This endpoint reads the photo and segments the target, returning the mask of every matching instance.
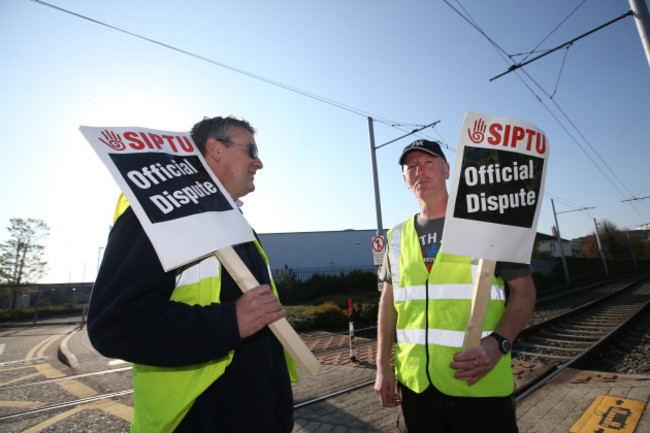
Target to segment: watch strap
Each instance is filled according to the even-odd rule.
[[[507,354],[511,349],[511,342],[506,338],[499,334],[495,332],[493,332],[489,335],[492,337],[497,341],[499,349],[500,349],[503,354]]]

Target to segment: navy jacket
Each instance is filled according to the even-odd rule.
[[[258,432],[290,432],[293,427],[293,404],[292,391],[282,346],[267,326],[244,341],[239,336],[234,303],[242,293],[227,271],[223,267],[221,303],[202,307],[197,305],[193,306],[168,300],[175,286],[175,273],[164,271],[150,242],[131,208],[119,217],[111,231],[91,298],[88,315],[88,332],[92,345],[105,356],[142,364],[166,367],[180,367],[204,362],[224,356],[232,349],[236,351],[232,362],[221,377],[198,398],[176,431],[181,432],[235,431]],[[261,285],[270,283],[266,264],[253,242],[235,246],[235,250]]]

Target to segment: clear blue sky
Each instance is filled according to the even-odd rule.
[[[244,215],[259,233],[377,228],[371,172],[367,116],[373,115],[376,145],[393,140],[420,125],[441,121],[417,136],[442,140],[449,160],[453,160],[465,111],[522,119],[543,129],[550,141],[551,153],[538,231],[550,234],[553,223],[551,197],[556,205],[562,237],[571,239],[594,232],[594,217],[628,229],[650,222],[650,200],[623,201],[650,195],[649,160],[650,71],[633,17],[629,17],[529,65],[520,72],[489,81],[509,67],[500,50],[513,54],[553,48],[626,13],[630,7],[626,0],[481,1],[344,1],[310,2],[298,1],[114,0],[109,2],[51,0],[49,4],[317,96],[312,98],[29,0],[0,1],[0,57],[3,67],[0,81],[2,150],[0,225],[7,227],[11,217],[43,218],[51,228],[45,256],[51,270],[43,282],[91,281],[95,277],[100,247],[104,246],[119,192],[112,178],[79,132],[78,126],[137,126],[184,132],[203,117],[232,114],[247,118],[258,130],[257,138],[264,167],[256,176],[257,190],[245,198]],[[404,185],[397,161],[401,149],[415,138],[411,136],[377,150],[383,224],[386,229],[418,212],[415,200]],[[497,48],[448,5],[472,17]]]

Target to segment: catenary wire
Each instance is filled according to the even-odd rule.
[[[213,64],[284,89],[316,100],[361,116],[370,117],[385,125],[407,132],[400,127],[406,125],[374,115],[368,112],[333,100],[248,71],[170,45],[111,25],[71,11],[45,2],[41,0],[31,0],[31,1],[77,17],[138,38],[181,53]],[[481,29],[476,20],[472,18],[458,0],[459,7],[466,13],[467,17],[451,5],[447,0],[442,0],[487,39],[505,60],[504,56],[511,58],[506,52]],[[580,132],[554,100],[556,106],[583,138],[608,169],[613,173],[613,171]],[[600,168],[573,136],[569,134],[572,139],[616,189],[621,192],[606,174]],[[551,112],[538,95],[524,82],[527,87],[558,123],[562,123]],[[583,0],[581,4],[572,11],[563,22],[581,6],[587,0]],[[553,100],[552,96],[545,92],[546,96]],[[614,173],[618,181],[629,191]],[[424,134],[414,134],[419,136],[429,137]],[[449,149],[449,145],[442,140],[444,145]],[[569,133],[565,126],[561,125],[565,131]],[[533,81],[530,74],[525,74]]]
[[[517,73],[516,75],[560,126],[569,136],[573,142],[577,145],[611,185],[623,196],[626,196],[617,185],[613,182],[611,178],[595,161],[563,123],[543,101],[541,97],[535,92],[522,76]],[[560,108],[559,104],[544,91],[527,72],[523,71],[526,76],[549,97],[553,103],[563,116],[589,146],[594,154],[598,156],[603,165],[610,171],[625,190],[629,192],[629,190],[585,137],[571,120],[567,114]],[[486,38],[491,45],[499,52],[503,60],[511,66],[514,66],[510,57],[502,47],[501,47],[481,29],[475,19],[470,16],[467,12],[467,16],[463,15],[459,10],[451,5],[447,0],[442,1],[458,14],[482,35]],[[632,208],[639,218],[643,219],[634,208]],[[467,11],[461,5],[463,11]],[[460,1],[455,1],[460,5]],[[518,69],[513,72],[519,72]]]
[[[559,84],[560,79],[568,56],[569,49],[570,49],[572,45],[570,45],[565,48],[565,52],[561,66],[558,75],[553,93],[550,97],[548,98],[553,99],[553,98],[557,92],[557,91]]]
[[[266,83],[301,95],[338,108],[360,116],[371,117],[376,121],[396,129],[407,132],[402,126],[406,126],[411,124],[396,122],[370,113],[364,110],[347,105],[336,101],[263,76],[234,66],[223,63],[189,51],[138,34],[106,23],[49,3],[39,0],[29,0],[33,2],[82,19],[126,34],[183,54],[215,65]],[[424,125],[411,125],[413,126],[422,126]]]
[[[522,60],[520,63],[522,63],[527,60],[530,55],[534,54],[537,49],[554,33],[587,1],[583,0],[580,4],[569,13],[554,29],[535,46]]]

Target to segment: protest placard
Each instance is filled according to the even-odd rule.
[[[79,129],[108,169],[129,202],[154,247],[164,269],[168,271],[210,254],[224,247],[254,240],[252,231],[237,207],[211,170],[207,169],[205,161],[187,132],[174,132],[132,127],[89,127],[83,126]]]
[[[260,285],[231,246],[252,241],[254,236],[250,227],[226,190],[208,167],[203,157],[187,132],[174,132],[135,127],[93,127],[81,126],[80,130],[108,169],[129,202],[154,248],[166,272],[214,253],[243,292]],[[293,329],[286,319],[282,318],[268,326],[308,377],[312,377],[320,370],[320,364]]]
[[[450,190],[449,203],[445,220],[443,248],[446,253],[500,261],[529,263],[535,237],[543,193],[549,149],[548,139],[541,130],[531,124],[521,120],[490,116],[477,113],[467,112],[461,130]]]
[[[474,282],[474,289],[463,349],[476,347],[480,344],[496,261],[529,263],[534,243],[544,187],[549,150],[549,141],[542,131],[530,123],[516,119],[497,117],[471,112],[467,112],[461,130],[450,190],[449,201],[446,214],[442,247],[445,253],[480,258]]]

